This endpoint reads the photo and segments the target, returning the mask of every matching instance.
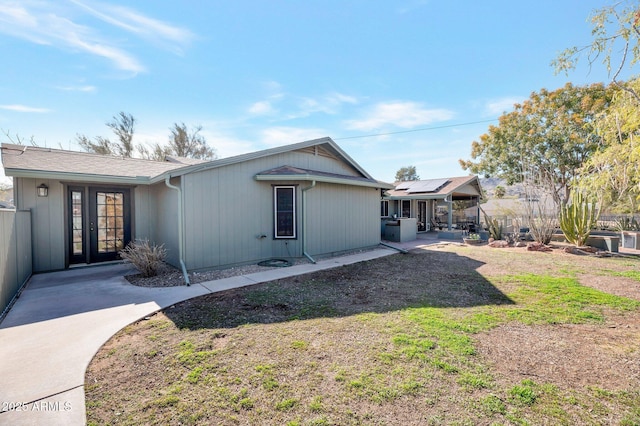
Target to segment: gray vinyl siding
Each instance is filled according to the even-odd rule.
[[[64,185],[57,180],[24,178],[14,178],[17,210],[31,210],[33,266],[33,272],[40,272],[64,269],[65,265],[66,242],[65,238],[64,195]],[[36,187],[43,183],[49,188],[47,197],[38,197]]]
[[[357,176],[357,172],[345,162],[307,152],[293,151],[184,175],[185,217],[185,262],[189,270],[206,269],[253,262],[271,258],[302,257],[302,189],[310,186],[312,182],[260,182],[253,179],[257,173],[285,165],[334,173]],[[313,247],[319,254],[373,245],[379,243],[379,191],[344,185],[324,185],[320,183],[307,195],[324,196],[322,206],[329,218],[320,220],[312,234],[323,239],[321,243],[315,242]],[[274,239],[273,188],[277,185],[296,185],[297,221],[297,239]],[[339,230],[331,231],[337,240],[323,234],[328,231],[322,228],[333,220],[339,220],[346,224]],[[340,212],[354,215],[345,221]],[[316,211],[308,216],[319,216]],[[359,206],[349,206],[350,202]]]
[[[300,257],[302,252],[300,239],[274,240],[273,235],[273,196],[272,183],[258,182],[253,179],[254,172],[244,179],[237,178],[236,172],[248,172],[245,164],[238,165],[185,176],[185,211],[186,243],[185,256],[188,269],[193,270],[219,267],[229,265],[246,263],[276,257]],[[298,232],[300,232],[300,209],[297,209]],[[300,199],[299,184],[296,196],[298,203]],[[292,185],[288,182],[281,184]]]
[[[378,189],[318,182],[316,186],[307,192],[307,205],[303,205],[303,189],[312,186],[310,181],[256,181],[255,176],[260,172],[287,165],[299,168],[360,177],[361,173],[346,161],[331,156],[327,151],[313,146],[301,150],[284,152],[208,169],[191,172],[171,180],[172,184],[182,187],[184,247],[183,259],[189,270],[208,269],[255,262],[272,258],[298,258],[303,256],[303,242],[307,242],[307,252],[314,256],[376,245],[380,241],[379,206],[380,194]],[[40,272],[63,269],[67,266],[67,201],[66,186],[58,180],[25,178],[14,178],[16,204],[19,210],[31,210],[33,272]],[[145,238],[157,244],[164,244],[168,252],[168,263],[179,267],[178,220],[178,191],[168,188],[163,181],[156,184],[131,187],[132,221],[132,240]],[[274,195],[273,186],[296,186],[296,239],[274,239]],[[49,197],[37,197],[36,188],[43,183],[49,187]],[[303,235],[303,209],[307,210],[307,234]],[[78,181],[76,186],[91,186],[90,182]]]
[[[66,257],[68,252],[67,231],[66,186],[57,180],[24,178],[14,178],[14,182],[17,206],[18,210],[31,210],[33,272],[43,272],[64,269],[67,261]],[[139,186],[132,189],[132,238],[147,238],[154,243],[158,237],[158,219],[165,216],[164,211],[168,211],[173,229],[177,229],[176,208],[167,207],[162,211],[156,207],[156,192],[154,187]],[[37,197],[36,188],[43,183],[49,188],[47,197]],[[171,241],[177,241],[177,237],[171,238],[171,232],[165,232],[162,236],[167,238],[171,247]],[[90,182],[78,182],[77,186],[91,186]],[[174,251],[177,260],[177,244]]]
[[[148,186],[137,186],[132,193],[134,208],[132,212],[133,221],[132,230],[132,240],[145,239],[152,241],[154,241],[155,211],[155,201]]]
[[[150,209],[147,216],[149,221],[148,236],[149,240],[157,244],[163,244],[167,251],[167,262],[176,267],[180,267],[179,260],[178,227],[178,191],[168,188],[163,182],[149,187]],[[180,186],[180,178],[171,180],[171,185]],[[138,227],[142,224],[138,223]]]
[[[157,241],[158,217],[159,212],[156,193],[158,186],[162,190],[168,189],[163,182],[152,186],[140,185],[136,187],[133,193],[134,204],[133,215],[133,230],[132,239],[146,239],[153,243],[162,244]],[[173,225],[171,226],[177,226],[177,216]]]
[[[308,191],[306,195],[307,207],[306,218],[307,216],[306,239],[307,252],[312,256],[316,256],[377,245],[380,241],[380,220],[379,216],[380,200],[378,189],[341,185],[318,183],[316,187]]]

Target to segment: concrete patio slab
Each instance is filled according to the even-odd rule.
[[[374,259],[396,253],[393,249],[383,248],[324,260],[314,264],[306,264],[187,286],[155,288],[137,287],[128,283],[124,276],[133,272],[130,266],[121,264],[82,268],[33,276],[23,292],[0,326],[0,425],[81,425],[86,423],[84,388],[85,372],[94,355],[107,340],[124,327],[159,310],[185,300],[202,295]]]

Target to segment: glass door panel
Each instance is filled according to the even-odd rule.
[[[68,194],[68,205],[69,217],[68,221],[69,235],[69,263],[82,263],[86,262],[85,215],[86,210],[85,205],[85,195],[84,188],[70,188]]]
[[[118,252],[128,244],[131,238],[129,194],[129,189],[107,189],[91,188],[90,193],[92,205],[90,211],[91,261],[117,260],[119,257]]]

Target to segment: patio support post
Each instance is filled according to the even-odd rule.
[[[183,234],[183,219],[182,192],[181,188],[170,183],[170,176],[165,176],[165,182],[166,186],[177,191],[178,195],[178,212],[177,216],[178,222],[178,239],[179,261],[182,271],[184,280],[186,285],[190,287],[190,282],[189,278],[183,258],[184,247]]]
[[[448,230],[451,231],[452,229],[453,212],[452,209],[452,197],[450,194],[449,198],[450,197],[448,201],[447,200],[448,206]]]

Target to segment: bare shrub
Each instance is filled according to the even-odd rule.
[[[524,206],[524,214],[523,221],[529,229],[529,233],[535,242],[546,245],[549,244],[558,225],[557,210],[554,203],[552,202],[553,198],[549,191],[542,185],[537,173],[533,168],[527,166],[527,161],[523,159],[523,188],[525,193]]]
[[[151,277],[157,275],[166,258],[167,252],[163,244],[159,246],[151,243],[147,239],[131,241],[120,253],[120,256],[125,260],[133,264],[141,273],[145,277]]]

